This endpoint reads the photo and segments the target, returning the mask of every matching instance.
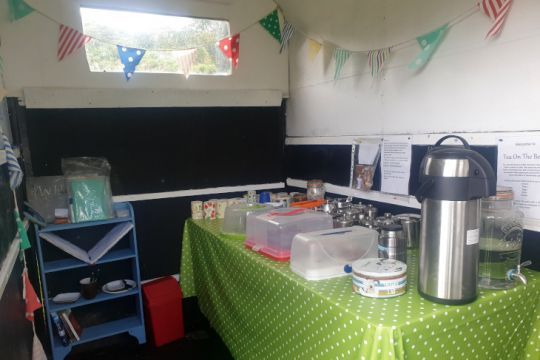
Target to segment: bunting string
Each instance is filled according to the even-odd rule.
[[[323,46],[329,46],[334,49],[335,70],[334,81],[339,78],[343,66],[352,54],[367,54],[372,77],[379,75],[388,61],[390,53],[405,47],[411,46],[417,42],[422,50],[408,67],[413,71],[425,66],[442,40],[448,29],[466,19],[478,11],[481,11],[492,19],[493,23],[485,38],[491,38],[499,35],[510,10],[513,0],[478,0],[475,6],[470,8],[452,19],[441,27],[428,33],[413,39],[408,39],[381,49],[358,50],[343,48],[318,36],[313,36],[297,28],[284,17],[283,11],[277,0],[273,0],[276,5],[275,9],[262,18],[253,22],[231,36],[219,40],[216,44],[225,56],[230,59],[233,67],[237,68],[239,60],[239,44],[240,34],[254,26],[261,25],[280,45],[280,54],[287,47],[290,40],[297,33],[304,35],[308,41],[308,56],[313,61]],[[67,26],[37,9],[32,8],[22,0],[8,0],[13,21],[20,19],[33,12],[37,12],[60,26],[58,42],[57,56],[60,61],[84,46],[91,40],[97,41],[117,47],[119,58],[122,63],[126,80],[131,78],[146,51],[172,51],[180,53],[177,57],[179,67],[188,79],[193,66],[196,50],[208,44],[182,49],[164,49],[160,48],[146,49],[140,49],[112,43],[83,33],[76,29]],[[286,19],[283,28],[281,27],[279,13]]]

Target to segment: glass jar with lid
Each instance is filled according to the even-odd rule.
[[[325,189],[323,181],[318,179],[313,179],[315,180],[309,180],[307,183],[307,200],[319,200],[324,199],[325,193]]]
[[[523,213],[513,206],[513,192],[511,187],[497,187],[496,195],[491,197],[482,199],[481,220],[480,238],[479,242],[480,250],[479,273],[479,286],[488,289],[508,289],[515,285],[514,279],[511,275],[520,263],[523,232]]]

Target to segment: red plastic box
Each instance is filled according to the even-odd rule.
[[[176,279],[172,277],[165,277],[142,285],[144,307],[145,309],[145,319],[147,328],[152,337],[155,346],[158,347],[184,337],[184,329],[182,307],[182,291]]]

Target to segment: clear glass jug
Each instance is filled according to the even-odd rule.
[[[511,188],[498,186],[496,196],[482,199],[480,241],[479,278],[479,287],[490,289],[507,289],[514,286],[516,277],[514,274],[520,263],[523,233],[523,212],[513,207],[513,192]]]

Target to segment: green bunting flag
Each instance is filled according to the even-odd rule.
[[[448,23],[439,28],[427,34],[417,37],[417,41],[422,48],[422,50],[416,57],[409,65],[409,69],[413,70],[417,70],[425,66],[439,45],[448,30]]]
[[[8,0],[11,21],[15,21],[26,16],[34,11],[35,10],[28,5],[22,0]]]
[[[21,238],[20,248],[21,250],[25,250],[31,247],[31,246],[26,229],[23,222],[20,217],[18,210],[19,209],[15,209],[14,212],[15,219],[18,230],[20,240]]]
[[[341,48],[337,48],[334,50],[335,68],[334,80],[336,80],[339,78],[342,68],[345,63],[349,58],[351,54],[351,52],[347,50]]]
[[[281,35],[279,19],[277,9],[276,9],[267,16],[262,19],[259,21],[260,25],[264,28],[280,43],[281,43]]]

